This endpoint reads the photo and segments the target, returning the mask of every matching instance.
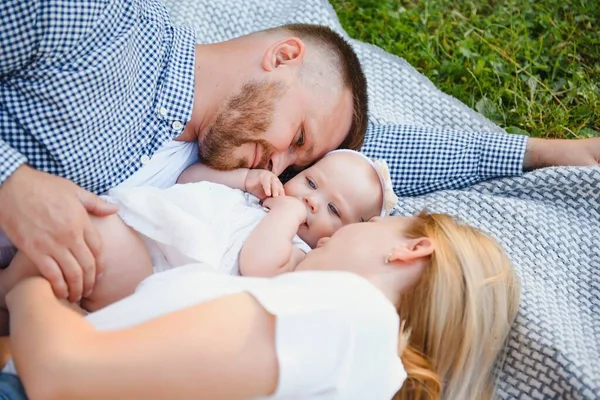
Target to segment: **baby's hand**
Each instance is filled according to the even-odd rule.
[[[305,222],[307,217],[307,209],[305,205],[299,200],[294,197],[288,196],[278,196],[280,197],[269,198],[263,201],[263,206],[267,208],[272,212],[277,211],[277,212],[282,211],[285,215],[290,217],[294,216],[298,218],[298,225],[299,225]]]
[[[259,198],[260,200],[264,200],[269,197],[285,196],[283,185],[277,176],[273,173],[267,170],[257,169],[252,169],[247,172],[245,183],[245,190]]]

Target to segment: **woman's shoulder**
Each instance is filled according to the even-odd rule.
[[[367,310],[378,310],[392,315],[396,315],[395,309],[382,292],[367,280],[356,274],[344,271],[302,271],[283,274],[273,278],[269,288],[273,297],[285,297],[287,305],[295,301],[296,306],[304,310],[313,309],[317,310],[336,309],[360,312]]]
[[[353,273],[337,271],[315,271],[311,272],[298,272],[282,275],[272,280],[272,284],[253,294],[266,310],[276,315],[277,353],[280,366],[280,380],[276,398],[291,396],[310,398],[317,393],[331,393],[330,398],[359,399],[370,398],[391,398],[407,376],[397,354],[399,319],[395,309],[379,290],[368,281]],[[310,368],[298,369],[296,365],[310,365]]]
[[[236,292],[248,292],[270,313],[276,316],[281,316],[297,314],[342,315],[349,321],[368,319],[377,324],[398,327],[398,316],[394,307],[378,288],[365,279],[353,273],[341,271],[312,271],[294,272],[280,275],[274,278],[257,278],[234,276],[216,273],[212,269],[199,264],[192,264],[149,277],[138,286],[138,291],[158,293],[165,292],[173,292],[171,297],[194,297],[197,303]]]

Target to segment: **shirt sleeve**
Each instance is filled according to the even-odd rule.
[[[0,103],[0,187],[8,177],[18,168],[27,162],[27,158],[22,154],[13,148],[5,141],[1,138],[11,136],[20,131],[21,129],[11,118]]]
[[[344,399],[391,399],[407,377],[397,352],[399,320],[396,311],[377,289],[360,277],[345,272],[321,274],[298,272],[279,276],[274,284],[249,291],[267,311],[276,316],[276,350],[279,367],[279,379],[277,391],[272,398],[307,398],[323,400]]]
[[[13,149],[7,144],[2,140],[0,138],[0,187],[8,177],[18,168],[26,162],[26,158],[20,153]]]
[[[4,79],[25,66],[34,56],[39,38],[36,32],[37,11],[39,6],[37,1],[29,1],[9,0],[0,2],[0,42],[0,85],[4,84]],[[14,149],[1,138],[6,137],[14,132],[15,128],[14,123],[0,103],[0,185],[20,166],[28,161],[26,157]]]
[[[370,125],[362,151],[370,157],[376,159],[381,158],[387,160],[396,194],[400,196],[413,196],[439,190],[458,189],[492,178],[508,176],[517,176],[523,174],[523,162],[528,136],[508,134],[501,132],[466,132],[444,129],[439,129],[400,125]]]
[[[0,39],[0,80],[8,76],[12,73],[22,68],[31,61],[35,54],[39,37],[37,29],[37,21],[39,5],[38,1],[7,0],[0,2]]]

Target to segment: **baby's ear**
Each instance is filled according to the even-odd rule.
[[[428,257],[433,253],[435,246],[432,240],[423,236],[422,238],[413,239],[409,239],[400,245],[394,247],[390,252],[388,258],[388,262],[392,262],[397,261],[405,263],[409,263],[424,257]]]

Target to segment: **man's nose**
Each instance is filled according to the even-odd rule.
[[[318,208],[318,203],[314,197],[312,196],[303,196],[303,201],[306,205],[309,208],[310,212],[314,214],[318,212],[319,206]]]
[[[294,163],[294,155],[287,152],[277,152],[272,154],[270,161],[270,169],[274,174],[278,176],[283,173],[286,169]]]

